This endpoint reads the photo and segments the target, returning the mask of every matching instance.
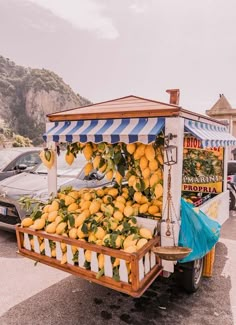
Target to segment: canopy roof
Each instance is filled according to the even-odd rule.
[[[179,112],[180,107],[175,105],[164,103],[131,95],[129,96],[95,104],[90,105],[83,107],[75,108],[47,115],[50,121],[71,121],[91,119],[123,118],[143,117],[169,116],[178,112]]]
[[[131,143],[136,142],[149,143],[155,141],[156,137],[164,127],[165,123],[165,118],[178,116],[185,118],[185,129],[198,138],[202,140],[203,147],[225,146],[236,145],[236,139],[228,133],[227,127],[221,122],[208,117],[181,108],[180,106],[168,104],[131,95],[126,97],[121,98],[87,106],[47,115],[51,123],[47,123],[47,130],[44,136],[44,141],[67,142],[93,142],[97,143],[104,142],[114,143],[119,142]]]
[[[126,118],[122,119],[94,120],[67,121],[65,122],[56,122],[48,124],[48,130],[43,136],[45,141],[66,142],[74,142],[78,141],[83,143],[88,142],[100,143],[101,142],[115,143],[120,142],[128,143],[141,142],[146,144],[155,141],[157,135],[160,133],[164,126],[164,118]]]
[[[221,147],[232,146],[236,145],[236,138],[229,133],[227,128],[226,126],[214,125],[204,123],[185,119],[185,130],[189,131],[189,132],[197,138],[201,140],[202,144],[202,147]]]

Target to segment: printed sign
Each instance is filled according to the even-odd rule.
[[[182,190],[190,192],[217,193],[221,193],[223,189],[222,183],[223,177],[223,148],[219,147],[202,149],[201,141],[193,137],[185,137],[184,142],[183,165],[183,169]]]

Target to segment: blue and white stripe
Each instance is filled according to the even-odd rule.
[[[92,120],[68,121],[47,123],[46,132],[43,137],[45,141],[50,142],[50,141],[59,142],[83,142],[81,143],[89,142],[98,143],[103,142],[114,143],[121,142],[128,143],[141,142],[145,144],[155,141],[157,135],[160,133],[164,126],[165,122],[165,118],[126,118],[122,119]]]
[[[199,122],[186,119],[185,120],[185,130],[189,132],[202,141],[202,146],[203,148],[210,147],[218,147],[235,146],[236,144],[236,138],[230,134],[227,127],[225,126],[216,125]]]

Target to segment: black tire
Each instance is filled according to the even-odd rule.
[[[181,275],[182,281],[182,285],[186,292],[191,293],[193,293],[197,291],[200,286],[202,277],[203,267],[203,258],[199,259],[192,262],[186,263],[186,265],[182,265],[182,269],[183,271]]]
[[[235,197],[232,192],[230,192],[229,197],[229,209],[231,210],[235,210],[235,204],[236,202]]]

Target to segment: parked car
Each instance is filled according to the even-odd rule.
[[[229,195],[229,209],[231,210],[235,210],[236,208],[236,160],[230,160],[232,161],[228,161],[227,187],[230,192]]]
[[[18,201],[22,196],[29,196],[43,201],[48,199],[47,168],[42,164],[41,164],[29,172],[24,172],[6,179],[0,182],[0,228],[7,230],[15,230],[15,225],[21,221],[26,215],[26,211],[22,209]],[[93,170],[88,176],[85,176],[84,169],[86,162],[84,157],[80,154],[75,160],[74,162],[70,167],[65,161],[63,152],[57,159],[58,171],[57,184],[58,188],[65,186],[71,186],[78,189],[81,188],[94,188],[103,186],[110,183],[103,177],[105,176]]]
[[[0,181],[8,177],[18,174],[23,171],[31,169],[41,163],[40,156],[39,158],[39,153],[42,148],[28,147],[19,147],[17,148],[11,148],[1,149],[0,152]]]

